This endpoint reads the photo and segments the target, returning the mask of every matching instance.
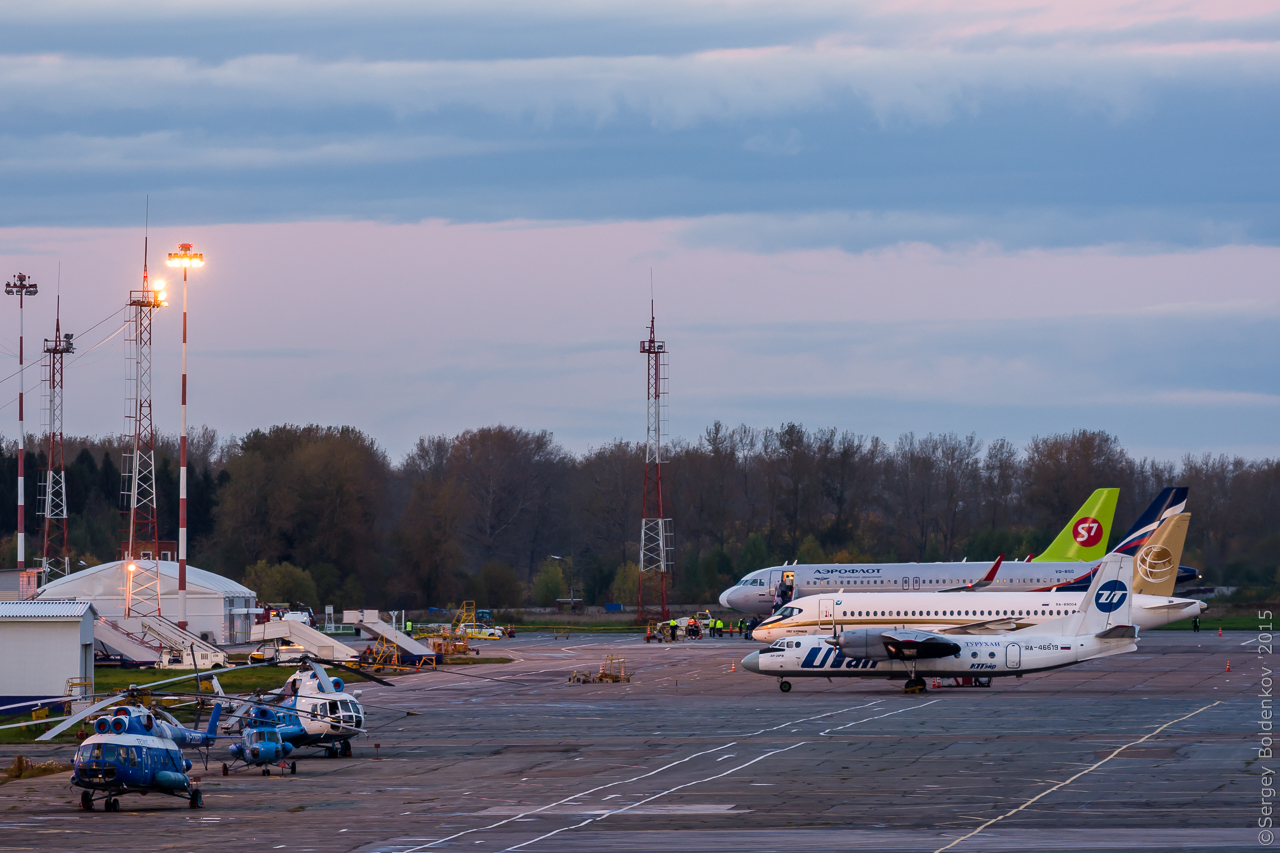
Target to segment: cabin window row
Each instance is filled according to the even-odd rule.
[[[922,616],[1025,616],[1056,616],[1069,615],[1077,611],[1057,609],[1036,609],[1034,610],[978,610],[911,611],[865,611],[865,617]],[[842,611],[842,616],[855,618],[864,617],[864,611]]]

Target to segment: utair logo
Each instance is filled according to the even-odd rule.
[[[1126,585],[1118,579],[1103,583],[1095,596],[1095,603],[1100,611],[1108,613],[1116,610],[1125,602],[1128,593]]]
[[[1074,537],[1076,542],[1083,547],[1093,547],[1100,542],[1104,532],[1102,523],[1091,517],[1083,517],[1074,525]]]

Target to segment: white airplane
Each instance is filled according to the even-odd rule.
[[[947,592],[893,594],[846,592],[797,598],[753,630],[752,637],[763,642],[816,634],[829,635],[850,628],[912,628],[949,634],[996,634],[1021,629],[1079,611],[1084,594],[1058,590],[1035,592],[976,592],[960,595]],[[1140,549],[1134,561],[1132,619],[1136,628],[1149,629],[1199,615],[1208,607],[1203,601],[1171,597],[1191,515],[1183,513],[1169,517]]]
[[[1099,489],[1086,502],[1045,552],[1031,560],[998,564],[958,562],[929,563],[827,564],[770,567],[751,572],[719,596],[721,606],[748,614],[769,615],[794,598],[840,591],[881,594],[985,589],[1011,591],[1087,591],[1098,561],[1105,555],[1111,520],[1118,489]],[[1186,487],[1170,487],[1163,490],[1115,547],[1119,552],[1133,555],[1161,521],[1184,510],[1188,491]],[[1195,579],[1195,570],[1179,566],[1175,583]]]
[[[924,692],[926,677],[999,677],[1046,671],[1136,650],[1138,629],[1131,623],[1133,557],[1112,552],[1100,564],[1080,611],[1056,617],[1042,624],[996,636],[964,636],[904,628],[847,630],[834,637],[809,636],[778,640],[771,646],[748,655],[742,662],[745,671],[776,677],[783,692],[791,690],[790,678],[815,677],[850,677],[904,679],[907,692]]]

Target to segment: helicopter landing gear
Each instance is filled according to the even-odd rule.
[[[349,740],[343,740],[340,744],[340,755],[343,757],[352,757],[352,748]]]
[[[223,763],[221,769],[221,776],[229,776],[229,767],[227,763]]]
[[[191,791],[189,802],[189,808],[194,809],[198,809],[203,807],[203,800],[201,792],[198,788]]]
[[[263,767],[262,771],[262,775],[264,776],[268,776],[270,775],[270,771],[269,767]]]
[[[779,685],[780,690],[785,693],[790,691],[792,687],[791,682],[784,680],[780,680]]]
[[[297,766],[296,761],[290,763],[289,769],[290,771],[290,775],[296,775],[297,770]]]
[[[104,802],[104,811],[109,812],[118,812],[120,807],[119,804],[119,800],[113,797],[108,797]]]
[[[92,794],[90,791],[86,790],[82,791],[80,803],[82,810],[90,811],[94,810],[94,806]]]

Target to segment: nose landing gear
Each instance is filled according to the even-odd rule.
[[[784,680],[779,680],[779,688],[783,693],[789,692],[792,688],[791,682]]]

